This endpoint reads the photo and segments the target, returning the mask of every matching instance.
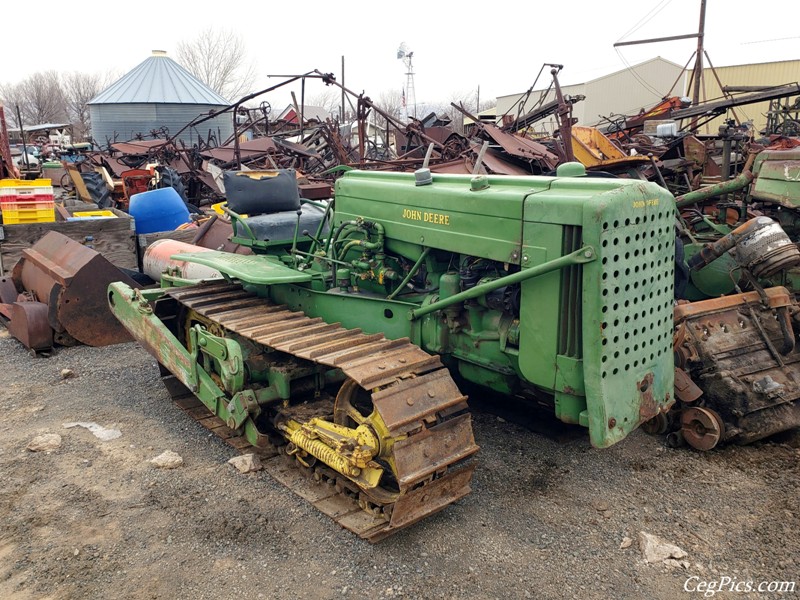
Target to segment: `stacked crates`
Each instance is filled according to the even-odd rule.
[[[55,208],[53,188],[50,179],[20,180],[16,179],[0,179],[0,209],[4,224],[42,223],[55,221]]]

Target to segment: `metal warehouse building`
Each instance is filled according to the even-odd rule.
[[[607,122],[603,117],[613,113],[635,115],[643,108],[648,109],[668,96],[681,96],[686,94],[688,84],[694,73],[658,56],[650,60],[584,83],[562,86],[564,95],[586,96],[573,106],[573,115],[580,125],[603,127]],[[800,59],[766,63],[704,68],[700,99],[711,101],[723,97],[722,86],[738,91],[755,91],[759,88],[800,82]],[[736,107],[699,128],[700,134],[716,134],[725,119],[736,117],[742,123],[750,121],[757,133],[766,127],[770,101]],[[543,75],[541,88],[529,94],[513,94],[497,98],[497,117],[506,114],[515,117],[533,109],[541,99],[541,94],[551,82]],[[557,126],[554,116],[534,124],[535,133],[551,135]],[[781,105],[794,105],[795,98],[780,100]],[[555,98],[551,90],[545,98],[545,103]],[[520,108],[523,99],[524,107]]]
[[[126,141],[140,137],[147,139],[152,137],[151,131],[166,128],[168,135],[174,135],[200,115],[228,106],[230,103],[197,79],[162,51],[153,51],[152,55],[90,101],[89,106],[93,138],[99,145],[104,145],[109,141]],[[201,139],[207,141],[211,135],[216,139],[218,144],[223,144],[233,133],[232,115],[226,114],[201,123],[197,128],[188,128],[177,138],[189,145],[195,144]]]
[[[720,81],[725,88],[741,89],[774,86],[800,82],[800,60],[787,60],[774,62],[715,67],[716,77],[710,68],[703,69],[704,85],[702,89],[707,99],[723,97]],[[717,118],[700,128],[701,133],[715,134],[726,118],[738,117],[740,122],[752,121],[756,133],[762,131],[767,123],[767,114],[770,109],[770,102],[766,101],[738,107],[728,110],[728,114]],[[777,101],[782,105],[794,103],[794,98]],[[689,77],[693,77],[693,71],[689,71]],[[705,97],[701,94],[701,100]]]
[[[601,126],[607,122],[603,118],[613,114],[637,114],[641,108],[647,109],[661,101],[665,95],[684,95],[686,75],[681,66],[659,56],[650,60],[581,84],[562,85],[562,94],[574,96],[585,96],[584,100],[573,105],[573,116],[577,118],[580,125]],[[497,115],[509,114],[513,116],[522,115],[534,108],[540,100],[542,91],[550,84],[549,75],[543,73],[540,83],[543,87],[526,98],[524,93],[497,97]],[[555,118],[551,117],[534,124],[535,133],[550,135],[557,127]],[[554,100],[554,91],[547,94],[545,101]],[[520,109],[519,104],[524,99],[524,108]]]

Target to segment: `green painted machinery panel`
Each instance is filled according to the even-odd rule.
[[[310,282],[312,278],[310,274],[289,268],[276,260],[260,255],[242,255],[218,251],[208,251],[204,252],[177,254],[171,258],[199,264],[215,269],[228,276],[249,283],[266,285],[270,284]]]
[[[592,443],[598,447],[610,446],[670,403],[673,384],[672,343],[672,317],[674,269],[674,197],[657,185],[641,181],[561,178],[551,183],[549,190],[528,197],[525,208],[524,266],[534,266],[583,246],[594,247],[598,260],[525,282],[522,292],[519,368],[525,378],[545,387],[553,386],[558,394],[576,395],[574,364],[564,376],[556,377],[559,355],[582,361],[586,414],[580,418],[588,423]],[[556,235],[556,225],[560,225],[561,235]]]
[[[552,178],[488,176],[488,187],[473,191],[471,185],[472,177],[465,175],[433,175],[432,184],[417,186],[413,174],[349,171],[336,182],[336,224],[361,217],[380,222],[385,228],[387,248],[392,250],[394,242],[418,244],[456,253],[478,256],[510,264],[519,264],[524,200],[528,194],[546,189]]]
[[[800,207],[800,148],[780,150],[764,150],[758,154],[753,167],[753,172],[756,177],[752,188],[751,195],[753,199],[772,202],[794,209]]]

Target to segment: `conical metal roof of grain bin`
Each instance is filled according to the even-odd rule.
[[[152,55],[88,102],[92,127],[92,137],[99,144],[127,141],[141,136],[147,139],[152,137],[151,132],[165,128],[166,134],[172,136],[200,115],[229,106],[229,102],[196,78],[163,51],[155,50]],[[197,144],[200,139],[207,141],[211,135],[220,145],[233,134],[232,114],[225,114],[202,123],[196,128],[189,128],[177,137],[189,145]]]

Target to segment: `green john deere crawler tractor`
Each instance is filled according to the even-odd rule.
[[[235,240],[254,249],[251,257],[210,251],[179,255],[182,260],[210,266],[225,275],[221,281],[191,282],[166,274],[159,290],[136,290],[117,282],[109,287],[109,302],[117,318],[180,384],[192,392],[230,433],[258,448],[276,446],[339,500],[346,499],[356,508],[324,509],[335,499],[313,489],[299,492],[346,527],[374,541],[441,509],[468,492],[476,451],[467,404],[452,375],[503,393],[550,405],[560,420],[586,427],[593,446],[608,447],[672,405],[673,374],[672,331],[674,251],[674,201],[668,191],[643,181],[586,177],[582,166],[572,163],[561,166],[555,177],[466,176],[349,171],[338,180],[331,204],[241,218],[233,212]]]

